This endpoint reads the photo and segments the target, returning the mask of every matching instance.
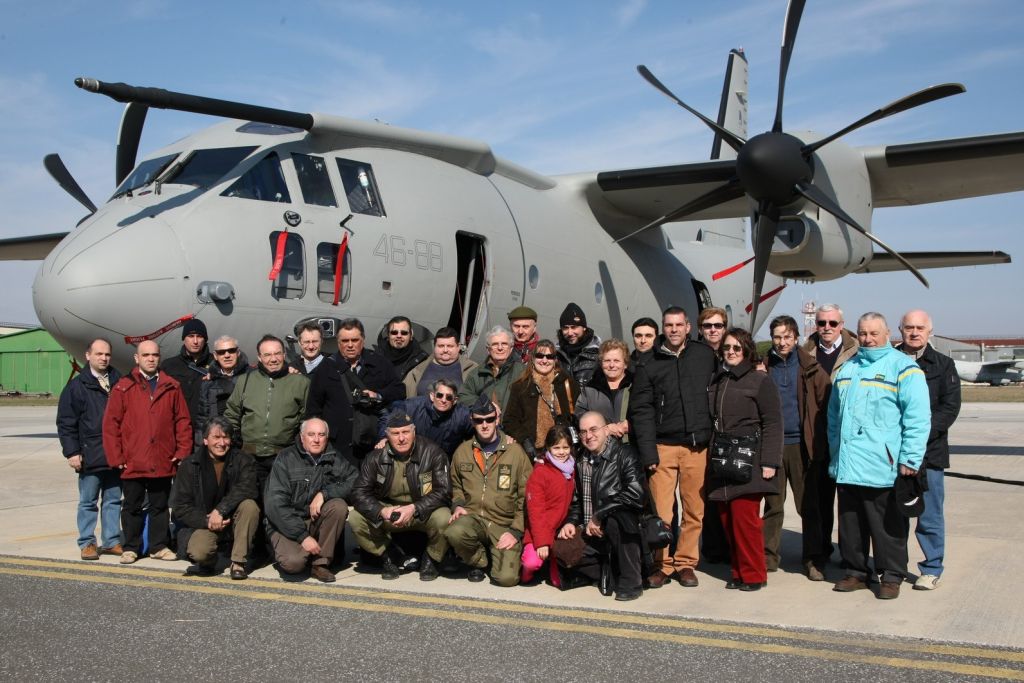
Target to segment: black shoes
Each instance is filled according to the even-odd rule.
[[[613,594],[611,573],[609,564],[605,562],[601,564],[598,586],[601,595],[607,597]]]
[[[424,554],[419,567],[419,579],[422,581],[432,581],[439,577],[439,573],[438,568],[429,555]]]
[[[213,566],[208,565],[192,564],[187,567],[183,572],[183,576],[204,577],[210,577],[215,574],[215,570]]]
[[[232,562],[230,570],[230,578],[233,580],[245,580],[247,577],[247,573],[245,570],[244,565],[237,563]]]
[[[382,575],[382,580],[393,580],[398,579],[402,572],[392,559],[389,553],[385,552],[381,563]]]
[[[763,587],[767,585],[767,583],[747,583],[735,578],[731,578],[725,585],[725,588],[732,590],[737,589],[744,592],[752,592],[760,590]]]
[[[638,599],[642,596],[643,592],[642,588],[638,588],[633,590],[620,591],[616,593],[615,598],[616,601],[630,601]]]
[[[486,577],[484,570],[479,568],[471,568],[468,573],[467,577],[469,581],[475,583],[484,581]]]

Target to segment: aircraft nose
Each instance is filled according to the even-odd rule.
[[[77,356],[95,337],[108,337],[113,344],[117,355],[120,337],[147,334],[190,312],[188,269],[181,246],[176,235],[158,216],[147,220],[123,226],[85,225],[73,232],[48,256],[37,274],[33,287],[33,301],[39,319],[64,347]]]

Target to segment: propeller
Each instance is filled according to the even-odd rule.
[[[119,186],[134,168],[142,132],[149,106],[133,101],[126,104],[119,127],[116,154],[115,179],[115,187]]]
[[[860,225],[830,196],[813,184],[815,170],[814,155],[817,150],[852,131],[879,120],[940,99],[965,92],[964,85],[947,83],[923,89],[884,106],[829,136],[807,144],[783,131],[783,103],[788,70],[806,0],[790,0],[784,25],[775,116],[771,131],[744,140],[721,126],[684,102],[673,93],[643,65],[637,67],[638,72],[649,83],[681,107],[695,115],[737,151],[734,176],[715,188],[643,226],[620,241],[650,228],[675,221],[746,194],[756,205],[756,226],[753,233],[754,258],[750,325],[753,332],[762,295],[764,280],[783,209],[797,201],[806,200],[835,217],[889,253],[927,287],[929,282],[908,260]]]
[[[44,166],[54,180],[71,196],[88,209],[91,214],[96,212],[97,208],[70,173],[58,154],[52,153],[44,156]]]

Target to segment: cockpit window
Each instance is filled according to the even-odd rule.
[[[279,158],[276,152],[271,152],[226,189],[221,196],[235,197],[265,201],[287,203],[291,201],[287,186],[282,172]]]
[[[179,154],[175,153],[143,161],[132,172],[119,186],[111,198],[115,198],[121,196],[151,183]]]
[[[338,158],[337,161],[350,209],[354,213],[378,216],[385,216],[380,197],[380,193],[370,164],[346,159]]]
[[[327,170],[327,166],[323,158],[299,153],[292,153],[293,162],[305,203],[318,206],[337,207],[337,203]]]
[[[212,186],[240,162],[255,150],[255,146],[196,150],[181,167],[171,172],[167,178],[161,181],[165,184],[180,184],[191,185],[203,190]]]

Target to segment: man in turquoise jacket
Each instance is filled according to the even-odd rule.
[[[891,499],[897,477],[916,477],[925,453],[931,422],[929,394],[924,374],[914,359],[890,346],[886,320],[880,313],[865,313],[858,321],[859,352],[842,366],[836,375],[829,404],[828,429],[831,458],[829,474],[837,483],[840,551],[846,576],[835,585],[834,591],[849,592],[867,588],[867,555],[869,540],[874,552],[874,571],[882,576],[878,599],[898,598],[901,583],[907,575],[909,520]]]

